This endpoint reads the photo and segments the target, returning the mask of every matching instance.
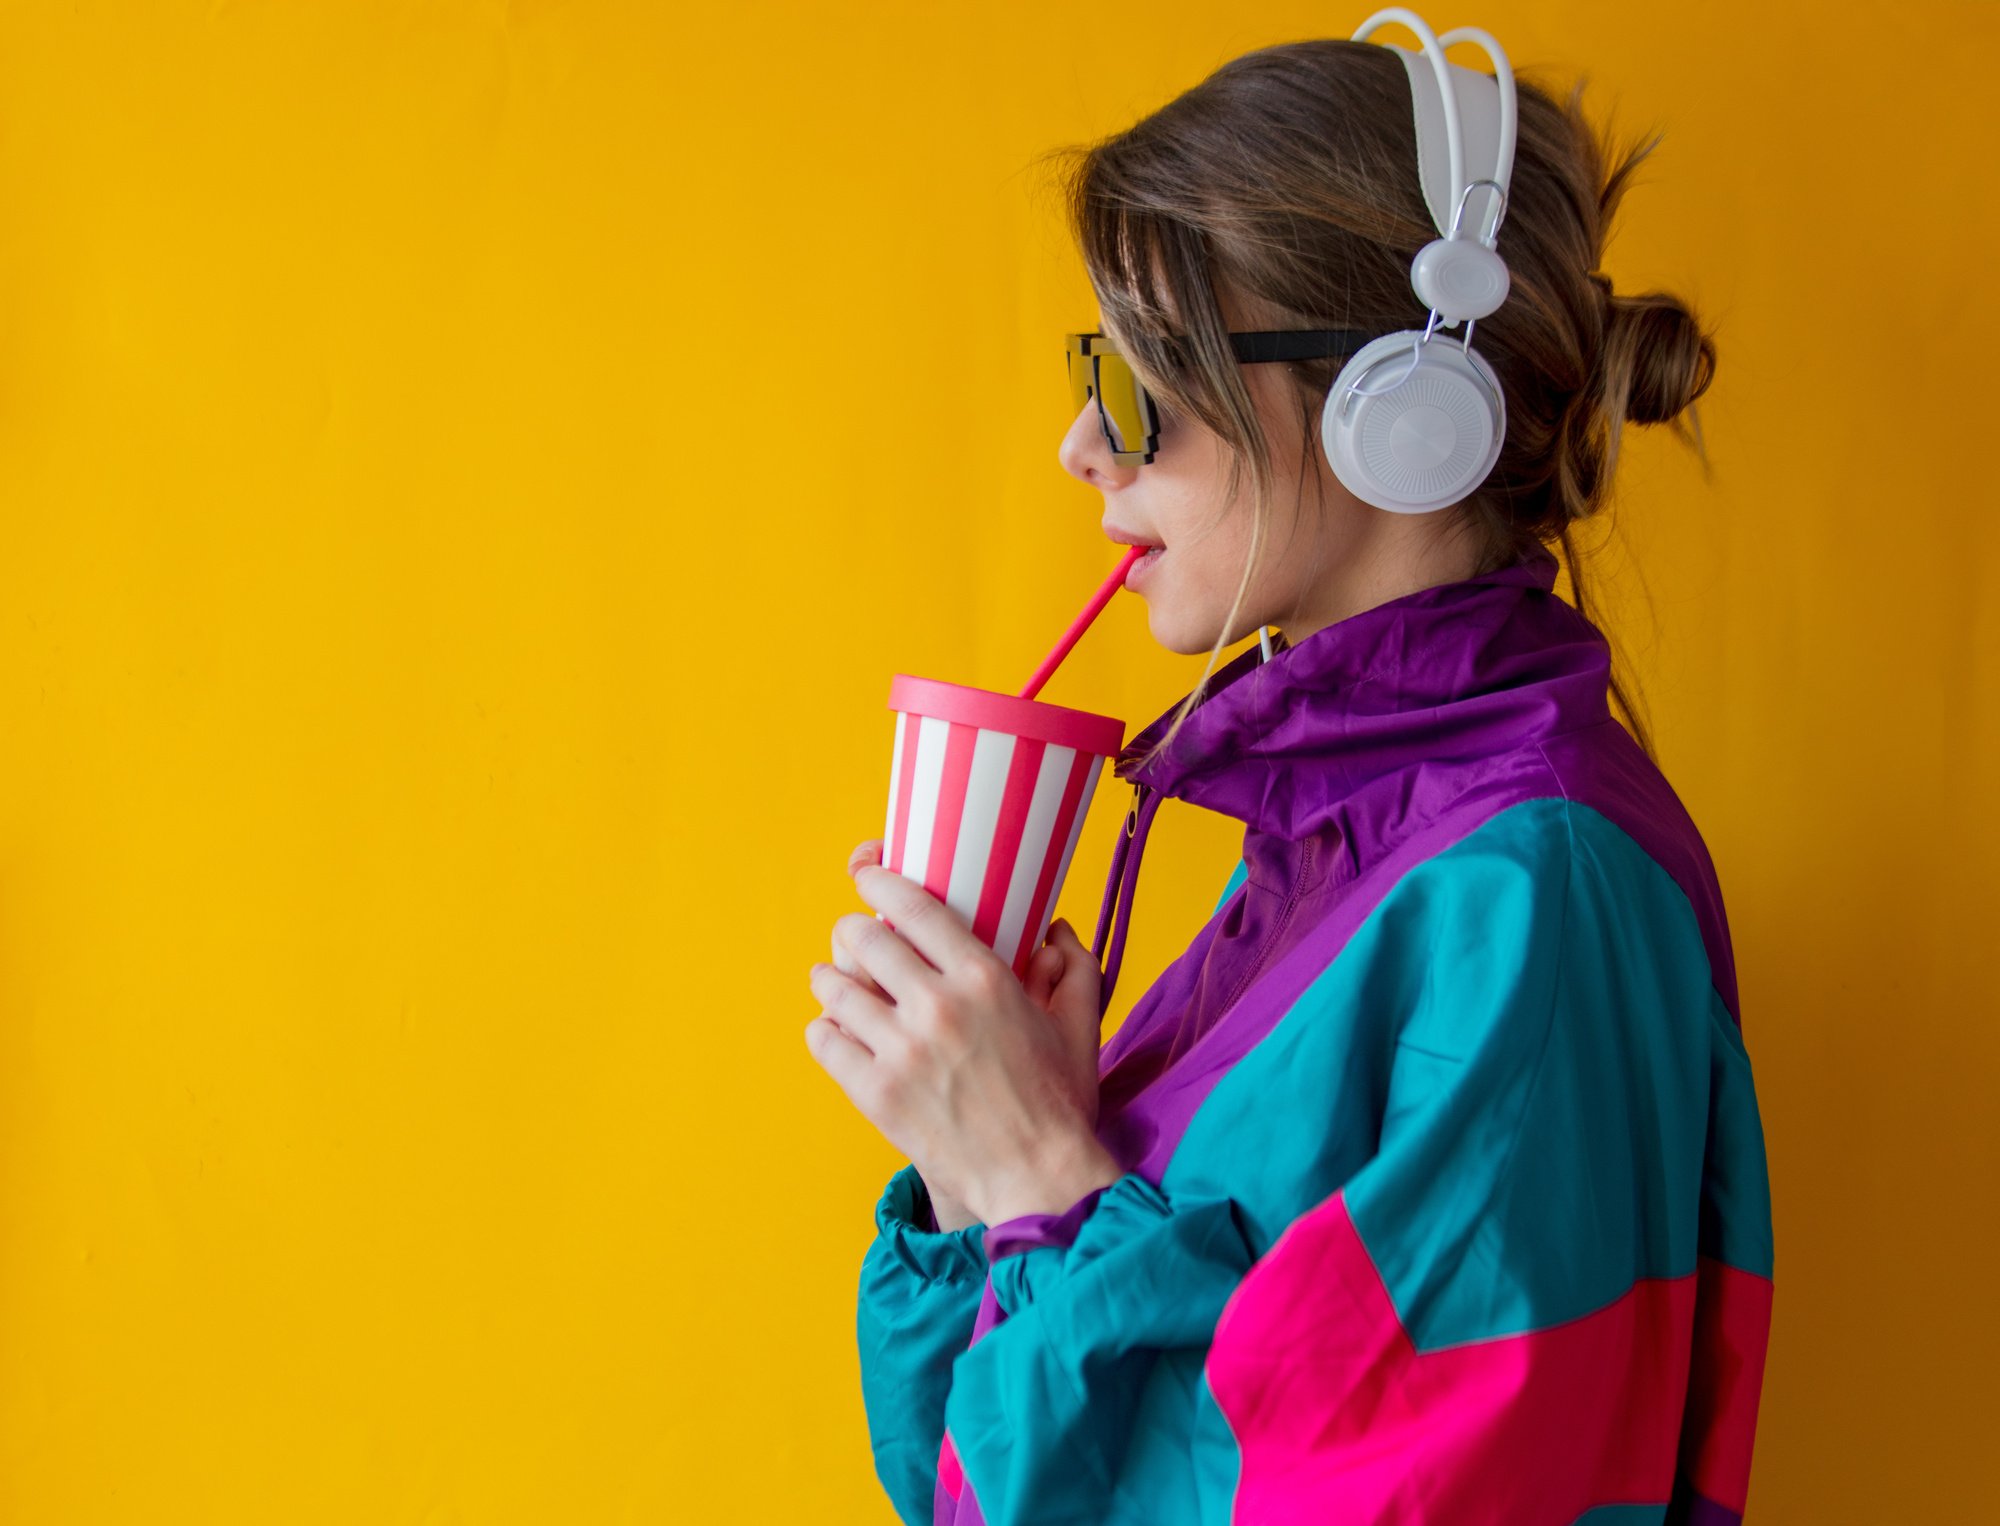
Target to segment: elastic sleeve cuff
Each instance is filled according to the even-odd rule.
[[[1151,1229],[1173,1216],[1174,1208],[1161,1188],[1136,1172],[1129,1171],[1107,1187],[1095,1190],[1061,1216],[1029,1215],[1026,1220],[1047,1220],[1047,1241],[1001,1245],[1009,1253],[991,1258],[990,1269],[996,1302],[1010,1315],[1035,1298],[1037,1291],[1074,1274],[1122,1242]],[[1009,1221],[988,1231],[989,1237],[1019,1221]]]
[[[1099,1187],[1090,1191],[1069,1208],[1056,1214],[1034,1213],[1018,1216],[987,1228],[983,1240],[984,1250],[989,1263],[1040,1248],[1066,1248],[1073,1243],[1084,1221],[1094,1210],[1108,1187]]]
[[[896,1172],[887,1183],[874,1212],[880,1238],[896,1262],[927,1284],[983,1280],[988,1270],[982,1242],[986,1226],[977,1223],[949,1233],[934,1229],[935,1220],[920,1176],[913,1162]]]

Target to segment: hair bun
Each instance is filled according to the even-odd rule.
[[[1688,409],[1709,388],[1715,373],[1715,346],[1683,301],[1668,293],[1651,292],[1633,296],[1613,295],[1609,277],[1592,271],[1591,278],[1606,294],[1607,314],[1602,361],[1606,409],[1645,426],[1669,422]]]

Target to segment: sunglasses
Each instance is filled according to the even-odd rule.
[[[1158,449],[1160,426],[1157,406],[1125,359],[1101,332],[1066,334],[1066,362],[1075,413],[1095,399],[1101,429],[1115,461],[1121,465],[1151,464]],[[1236,359],[1246,364],[1353,355],[1377,335],[1366,330],[1329,330],[1233,332],[1228,335]]]

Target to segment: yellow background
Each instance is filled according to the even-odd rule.
[[[11,3],[0,19],[0,1522],[509,1523],[890,1518],[870,1465],[852,1340],[854,1282],[880,1184],[902,1162],[806,1052],[807,970],[854,896],[843,858],[882,826],[894,671],[1016,688],[1116,559],[1098,535],[1099,495],[1061,473],[1060,333],[1094,316],[1087,285],[1028,163],[1042,148],[1119,129],[1252,46],[1352,30],[1367,6],[1152,4],[167,3]],[[1591,76],[1593,110],[1668,133],[1630,198],[1606,263],[1622,291],[1667,286],[1720,326],[1710,484],[1666,433],[1634,434],[1596,585],[1651,704],[1665,768],[1706,835],[1727,895],[1774,1176],[1779,1291],[1750,1508],[1759,1523],[1976,1519],[1993,1507],[1994,1242],[1996,636],[1991,8],[1934,5],[1889,30],[1807,5],[1487,3],[1428,19],[1493,29],[1525,73]],[[1240,826],[1170,803],[1156,827],[1113,1023],[1200,925],[1236,858]],[[1043,696],[1145,723],[1184,694],[1200,666],[1152,647],[1138,601],[1115,603]],[[1127,789],[1100,790],[1060,909],[1088,935]]]

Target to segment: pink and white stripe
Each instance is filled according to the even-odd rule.
[[[889,868],[919,882],[952,909],[1021,976],[1045,937],[1105,755],[913,712],[897,711],[883,863]]]

